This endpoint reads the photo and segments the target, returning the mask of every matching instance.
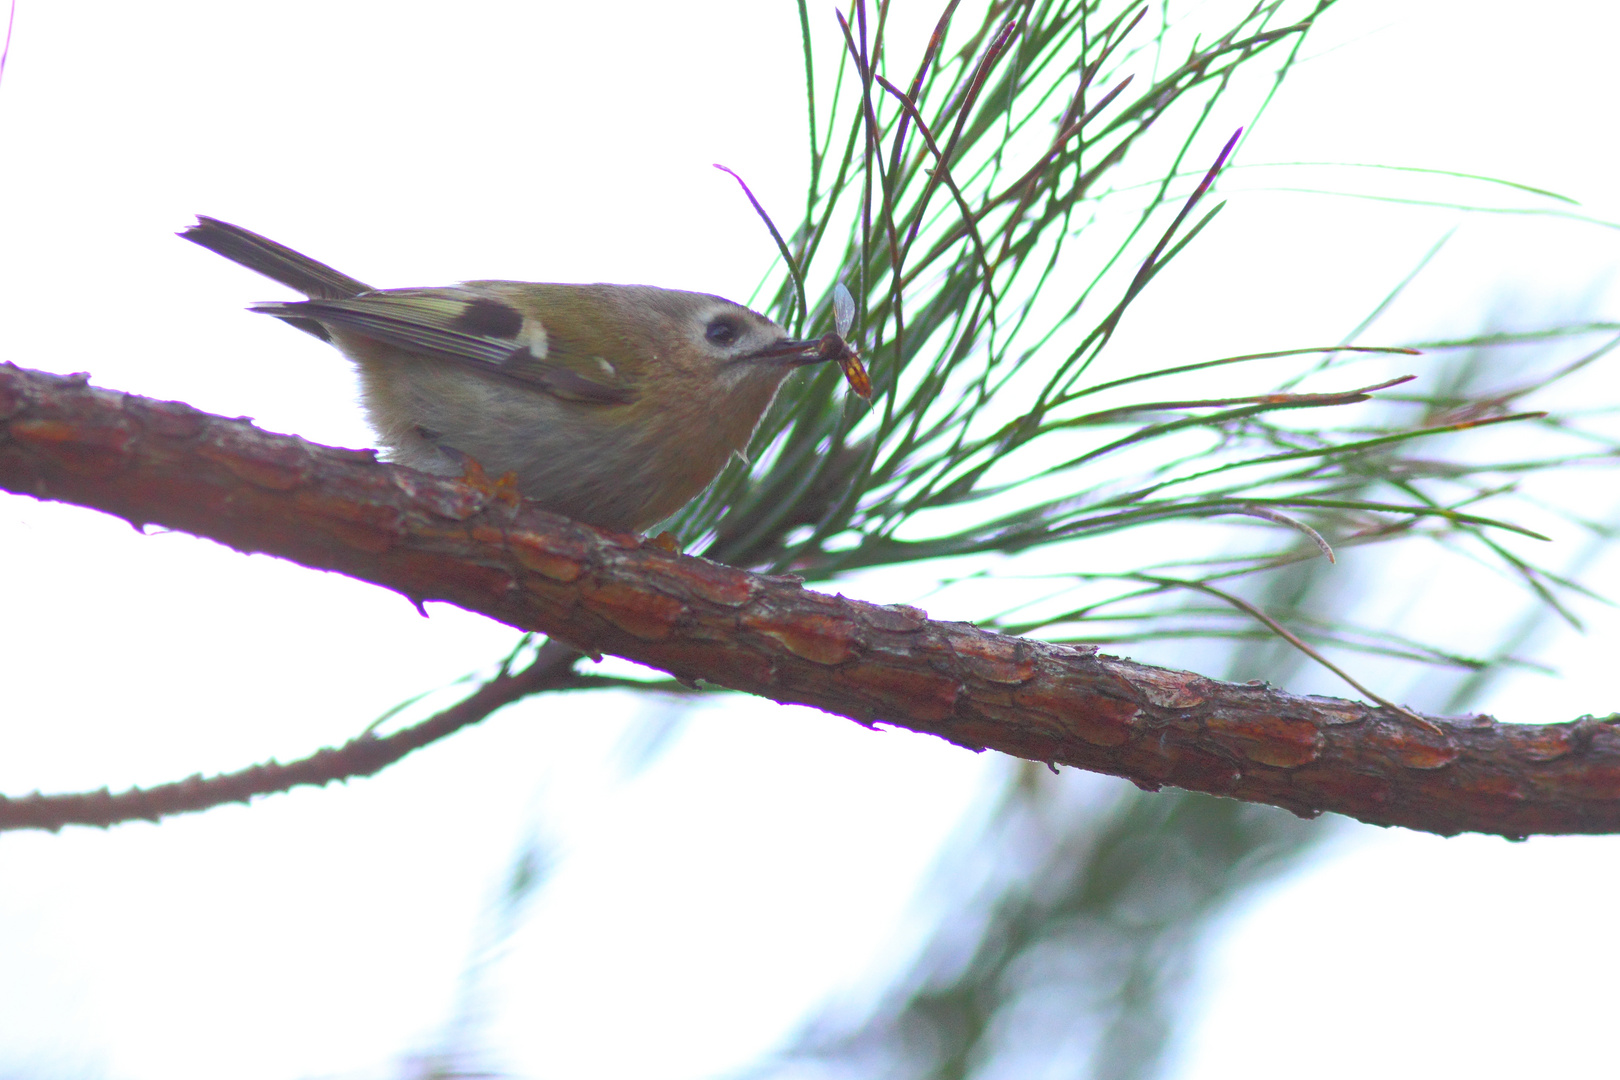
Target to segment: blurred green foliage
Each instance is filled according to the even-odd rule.
[[[830,27],[801,0],[810,164],[805,205],[797,220],[756,202],[782,252],[757,301],[799,337],[831,329],[831,289],[844,280],[858,301],[856,331],[877,391],[870,405],[843,391],[837,369],[815,369],[778,399],[743,460],[671,523],[688,548],[726,562],[823,581],[902,573],[972,597],[982,626],[1145,651],[1173,643],[1181,665],[1228,678],[1287,681],[1333,654],[1373,666],[1380,680],[1419,672],[1418,705],[1462,709],[1508,666],[1548,618],[1578,623],[1576,570],[1614,536],[1601,514],[1533,495],[1532,480],[1617,460],[1609,407],[1544,411],[1550,394],[1620,344],[1620,325],[1582,322],[1418,344],[1426,357],[1363,337],[1426,264],[1392,268],[1388,297],[1349,333],[1289,350],[1141,365],[1107,352],[1121,323],[1190,244],[1218,243],[1222,162],[1263,115],[1330,0],[1145,5],[1091,0],[943,1],[933,35],[890,42],[892,3],[853,1]],[[1148,1077],[1160,1070],[1205,934],[1239,900],[1297,863],[1333,829],[1276,810],[1179,792],[1143,794],[1125,784],[1008,761],[1001,796],[944,856],[918,907],[927,928],[915,956],[872,1003],[832,1002],[807,1022],[800,1037],[749,1075],[895,1078]],[[1458,645],[1365,604],[1389,586],[1323,557],[1353,547],[1396,546],[1482,567],[1522,588],[1499,622]],[[1574,215],[1560,196],[1504,181],[1414,168],[1395,175],[1450,178],[1522,199],[1513,212]],[[1523,514],[1572,526],[1589,544],[1570,567],[1544,565]],[[1491,211],[1462,197],[1429,204]],[[1496,424],[1513,438],[1468,438]]]

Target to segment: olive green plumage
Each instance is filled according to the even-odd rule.
[[[515,473],[519,492],[542,507],[613,530],[643,530],[675,512],[713,480],[733,452],[742,450],[788,371],[832,358],[820,341],[789,341],[781,327],[758,313],[719,297],[647,286],[476,281],[448,287],[378,290],[273,241],[216,219],[201,217],[181,236],[305,294],[309,300],[252,305],[332,343],[357,365],[367,417],[392,460],[432,473],[460,476],[471,457],[493,476]]]

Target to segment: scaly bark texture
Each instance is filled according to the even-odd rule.
[[[1511,835],[1620,832],[1620,735],[1612,718],[1545,725],[1500,724],[1487,717],[1433,719],[1439,735],[1390,710],[1332,698],[1295,696],[1264,685],[1236,685],[1075,648],[990,633],[968,624],[932,621],[913,607],[871,605],[664,550],[543,512],[511,507],[464,484],[381,463],[371,453],[319,446],[179,405],[93,388],[84,376],[56,376],[0,366],[0,489],[100,509],[140,525],[154,523],[390,587],[417,601],[442,600],[528,630],[540,631],[592,653],[612,653],[694,680],[939,736],[959,745],[1123,776],[1145,787],[1174,786],[1284,807],[1305,816],[1332,810],[1364,821],[1447,834],[1474,831]]]

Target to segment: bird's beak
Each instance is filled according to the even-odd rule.
[[[747,361],[780,364],[797,367],[832,361],[839,363],[851,389],[863,399],[871,399],[872,389],[870,378],[861,361],[859,352],[838,333],[830,332],[817,339],[801,340],[784,339],[747,356]]]
[[[839,335],[830,332],[820,338],[803,340],[785,339],[776,342],[744,357],[746,361],[780,364],[796,367],[843,359],[846,355],[854,351]]]

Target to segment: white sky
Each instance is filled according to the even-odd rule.
[[[517,844],[537,832],[560,853],[557,873],[499,970],[489,1024],[507,1069],[532,1077],[706,1077],[757,1058],[811,1005],[902,952],[911,887],[996,765],[940,743],[754,701],[702,708],[669,754],[641,774],[625,770],[622,743],[657,717],[657,703],[595,698],[520,706],[373,779],[151,825],[0,839],[0,1074],[171,1078],[390,1075],[402,1054],[431,1045],[454,1013],[458,983]],[[198,211],[244,223],[382,286],[478,278],[644,281],[747,298],[773,250],[718,160],[742,172],[767,206],[797,203],[803,148],[796,10],[784,0],[701,4],[127,3],[22,0],[0,102],[0,358],[225,413],[331,444],[369,446],[346,366],[322,344],[241,309],[277,289],[171,236]],[[511,646],[513,631],[441,606],[425,621],[396,595],[175,535],[145,537],[92,512],[0,497],[0,550],[7,560],[0,792],[114,788],[292,758],[344,739],[396,702],[483,665]],[[1366,829],[1233,922],[1204,981],[1211,1001],[1177,1054],[1185,1077],[1585,1074],[1608,1064],[1618,947],[1594,915],[1620,884],[1616,840],[1434,840]],[[1533,17],[1521,4],[1342,2],[1240,160],[1412,164],[1508,177],[1572,194],[1595,216],[1620,220],[1613,187],[1611,6],[1569,3]],[[1260,192],[1234,196],[1219,225],[1223,275],[1161,301],[1177,316],[1131,333],[1206,355],[1336,339],[1455,218],[1376,204]],[[1415,301],[1392,315],[1390,335],[1469,332],[1495,301],[1614,316],[1615,232],[1553,223],[1470,219]],[[1616,708],[1606,674],[1617,625],[1599,614],[1590,637],[1555,642],[1568,679],[1508,685],[1492,704],[1504,716],[1545,721]],[[908,601],[865,579],[863,596]],[[832,9],[812,5],[827,44]]]

